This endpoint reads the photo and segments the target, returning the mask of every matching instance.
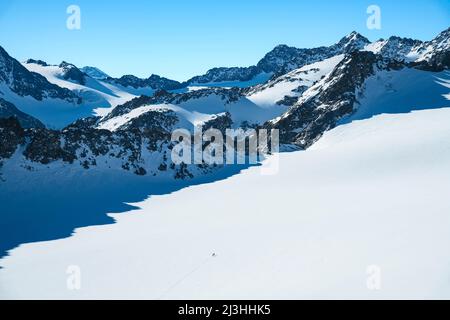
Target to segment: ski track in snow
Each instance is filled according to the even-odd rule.
[[[226,180],[218,181],[213,177],[203,180],[209,184],[186,187],[187,183],[169,186],[167,176],[153,180],[109,171],[107,179],[103,179],[106,169],[101,167],[89,172],[52,163],[47,169],[56,171],[48,191],[55,199],[52,209],[59,219],[69,218],[61,237],[77,219],[76,209],[60,215],[58,201],[64,201],[64,184],[71,180],[77,201],[97,187],[103,191],[89,196],[87,201],[95,202],[94,196],[101,196],[92,212],[103,213],[106,207],[115,212],[135,208],[132,214],[111,214],[101,219],[92,217],[92,224],[109,223],[114,219],[118,224],[78,228],[71,238],[21,245],[0,261],[0,299],[20,298],[43,299],[300,299],[304,298],[411,299],[450,298],[450,255],[447,249],[450,244],[450,203],[446,200],[450,189],[450,115],[449,72],[433,73],[410,69],[382,71],[367,80],[358,95],[358,111],[338,122],[339,126],[328,132],[307,151],[279,155],[280,171],[272,176],[262,175],[259,167],[248,168],[239,175],[225,174]],[[180,115],[180,127],[195,126],[229,111],[236,126],[246,119],[261,123],[280,116],[288,107],[276,104],[286,96],[307,98],[315,93],[314,85],[330,72],[344,57],[340,55],[294,70],[272,82],[258,86],[246,97],[227,105],[216,95],[175,105],[168,104],[143,106],[101,124],[100,128],[114,131],[131,120],[151,110],[172,110]],[[85,86],[62,79],[60,67],[23,64],[30,70],[44,75],[50,82],[77,92],[86,101],[79,106],[59,101],[43,100],[47,108],[36,108],[36,102],[29,97],[18,97],[0,87],[19,108],[53,126],[63,126],[82,116],[108,114],[114,107],[142,94],[153,95],[153,89],[145,88],[136,90],[89,78]],[[182,90],[193,91],[206,87],[249,86],[268,80],[271,74],[261,74],[248,83],[232,82],[194,85]],[[81,267],[81,291],[67,290],[67,268],[73,265]],[[23,183],[24,176],[30,183],[23,189],[32,190],[34,184],[46,174],[43,165],[40,172],[25,175],[22,169],[6,173]],[[380,267],[381,274],[381,290],[368,290],[368,266]],[[364,49],[378,53],[386,42],[375,42]],[[22,192],[20,184],[7,186],[9,192]],[[122,203],[122,199],[133,199],[136,203]],[[298,91],[299,87],[310,88],[304,94]],[[110,196],[122,205],[106,201]],[[126,191],[115,185],[119,180]],[[54,196],[50,191],[62,187]],[[87,176],[92,185],[85,184]],[[417,54],[411,51],[408,59]]]
[[[73,237],[61,240],[21,245],[0,262],[0,298],[56,298],[79,299],[99,298],[176,299],[289,299],[318,298],[405,299],[450,298],[450,255],[447,250],[450,243],[450,204],[447,200],[450,187],[450,107],[402,114],[384,114],[342,125],[328,132],[312,148],[305,151],[280,155],[279,173],[272,176],[262,176],[259,168],[253,167],[236,176],[212,184],[193,186],[169,195],[154,196],[145,201],[133,204],[139,208],[133,214],[113,215],[118,224],[78,229]],[[81,291],[67,290],[67,266],[76,265],[81,268]],[[367,268],[374,265],[381,269],[381,290],[369,290]]]

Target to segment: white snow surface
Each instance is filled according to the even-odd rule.
[[[58,106],[64,105],[64,102],[54,103],[57,105],[51,113],[55,115],[62,113],[61,117],[62,121],[56,123],[50,118],[43,116],[40,112],[47,107],[47,102],[41,103],[33,99],[30,103],[30,107],[23,107],[23,98],[17,100],[17,107],[23,111],[37,117],[45,123],[52,127],[61,127],[70,123],[82,117],[94,115],[103,116],[109,113],[115,107],[143,94],[150,95],[154,94],[154,89],[150,88],[144,88],[136,89],[115,84],[114,85],[104,81],[94,79],[86,75],[86,84],[84,85],[68,80],[65,80],[62,76],[63,70],[58,66],[43,66],[39,64],[31,63],[25,63],[23,64],[29,71],[38,73],[45,77],[49,82],[70,90],[74,92],[83,98],[83,104],[74,106],[71,104],[72,109],[64,114],[64,109],[59,112]]]
[[[0,261],[0,298],[71,299],[135,298],[140,299],[305,299],[313,298],[412,299],[450,298],[450,232],[450,203],[447,198],[450,188],[450,107],[399,114],[384,114],[342,125],[328,132],[311,148],[306,151],[279,155],[279,172],[273,175],[261,175],[260,167],[254,167],[228,179],[210,184],[190,187],[168,195],[154,196],[136,205],[140,208],[133,213],[114,215],[118,224],[78,229],[72,237],[62,240],[21,245]],[[67,290],[68,266],[79,266],[81,273],[81,290]],[[367,285],[373,265],[381,272],[380,290],[370,290]]]
[[[243,121],[247,121],[252,124],[261,124],[279,116],[285,112],[289,107],[276,104],[286,96],[301,96],[301,91],[299,94],[293,91],[300,86],[310,87],[324,76],[330,73],[336,66],[343,59],[344,55],[339,55],[328,59],[302,67],[263,85],[254,87],[247,96],[238,101],[227,104],[216,94],[212,94],[208,96],[197,99],[192,99],[178,105],[170,104],[144,106],[131,111],[127,114],[113,118],[101,123],[98,128],[114,131],[131,120],[149,111],[168,109],[175,111],[180,118],[180,122],[189,124],[187,128],[191,128],[191,125],[197,126],[227,112],[231,114],[235,128],[240,127]],[[193,86],[188,88],[189,91],[201,90]],[[202,89],[207,87],[198,87]]]
[[[23,97],[15,93],[6,84],[0,84],[0,97],[13,104],[21,111],[38,119],[49,128],[54,129],[60,129],[80,118],[89,116],[93,113],[92,108],[83,104],[79,104],[60,99],[49,98],[45,98],[41,101],[39,101],[30,96]]]
[[[349,117],[342,120],[346,122],[363,119],[382,113],[401,113],[408,112],[412,110],[419,110],[433,108],[450,107],[450,71],[443,71],[438,73],[428,72],[409,68],[405,68],[397,71],[378,71],[375,75],[370,77],[366,80],[362,89],[357,92],[357,96],[358,102],[356,106],[356,112]]]
[[[196,111],[189,111],[178,106],[173,104],[158,104],[156,105],[148,105],[137,108],[130,111],[129,113],[109,119],[103,122],[98,125],[98,129],[105,129],[111,131],[115,131],[130,121],[150,111],[164,111],[169,110],[173,111],[178,115],[179,121],[176,127],[179,128],[192,129],[196,126],[200,125],[205,122],[213,119],[218,115],[210,114],[200,113]]]
[[[268,108],[257,105],[245,97],[241,98],[237,101],[226,103],[219,94],[211,93],[212,94],[198,98],[193,98],[179,104],[160,104],[143,106],[130,111],[129,113],[122,115],[100,122],[97,128],[113,131],[118,129],[129,121],[150,111],[167,110],[171,110],[175,112],[180,120],[176,127],[191,129],[217,117],[230,113],[233,124],[233,128],[241,128],[242,122],[247,121],[252,124],[261,124],[281,114],[286,111],[287,107],[278,105]]]
[[[292,71],[274,80],[268,82],[268,83],[255,88],[249,93],[248,98],[249,100],[258,105],[264,107],[273,107],[286,96],[295,97],[299,97],[304,92],[295,92],[295,90],[301,86],[308,88],[312,86],[324,76],[332,72],[337,65],[343,60],[344,55],[338,55],[331,58],[315,63],[303,67]]]

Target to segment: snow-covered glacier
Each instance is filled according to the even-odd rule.
[[[329,131],[312,147],[306,151],[281,154],[279,158],[279,174],[263,177],[259,167],[252,167],[226,180],[190,187],[174,193],[152,197],[134,205],[138,208],[130,214],[113,214],[118,224],[77,229],[73,237],[61,240],[22,245],[0,262],[0,298],[65,299],[133,298],[142,299],[274,299],[321,298],[404,299],[450,298],[450,256],[447,249],[450,242],[450,204],[447,199],[450,188],[450,107],[399,114],[381,114],[368,119],[353,121]],[[69,290],[67,286],[67,271],[70,266],[79,266],[81,273],[81,290]],[[373,265],[380,270],[380,286],[377,291],[367,285]]]

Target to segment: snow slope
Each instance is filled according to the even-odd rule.
[[[146,112],[154,110],[167,109],[175,111],[179,116],[195,126],[210,120],[214,117],[229,112],[233,121],[235,128],[241,126],[242,122],[246,121],[252,124],[261,124],[279,116],[287,110],[289,106],[276,104],[286,96],[297,97],[301,96],[303,92],[296,90],[300,87],[308,88],[312,86],[324,76],[330,73],[336,66],[343,59],[344,55],[339,55],[301,68],[273,80],[263,85],[259,85],[251,89],[245,97],[231,103],[226,104],[218,95],[214,94],[195,99],[191,99],[178,105],[170,104],[144,106],[124,115],[110,119],[102,123],[99,128],[114,131],[132,119],[138,117]],[[191,86],[186,90],[195,91],[196,86]],[[207,88],[207,84],[197,89],[200,90]],[[214,85],[218,86],[219,82]],[[190,124],[187,128],[191,128]]]
[[[293,97],[297,97],[301,96],[303,92],[317,82],[324,76],[328,74],[341,62],[345,55],[337,55],[337,56],[315,63],[303,67],[292,71],[271,81],[266,84],[255,87],[249,92],[248,97],[249,100],[258,105],[264,107],[273,107],[286,96]]]
[[[214,114],[209,114],[201,113],[194,111],[189,111],[180,107],[176,105],[170,104],[158,104],[156,105],[146,105],[132,110],[126,114],[109,119],[100,123],[97,129],[103,129],[111,131],[115,131],[132,120],[139,117],[144,114],[150,111],[161,111],[170,110],[175,112],[179,118],[176,128],[192,129],[196,126],[200,125],[205,122],[214,119],[216,115]]]
[[[0,84],[0,95],[6,100],[12,103],[20,110],[40,120],[48,127],[54,129],[60,129],[81,118],[97,115],[103,116],[108,113],[116,106],[124,103],[142,94],[153,94],[154,90],[149,88],[136,89],[130,88],[124,88],[119,85],[114,85],[85,76],[85,83],[81,84],[76,81],[66,80],[64,77],[65,70],[60,66],[54,66],[32,62],[23,63],[23,65],[28,71],[37,73],[45,77],[47,81],[60,87],[68,89],[75,93],[77,97],[82,97],[81,104],[75,99],[70,101],[57,97],[52,98],[46,97],[41,100],[37,100],[31,96],[26,96],[20,95],[14,92],[5,84]]]
[[[233,128],[240,128],[243,122],[247,122],[251,124],[261,124],[280,115],[287,110],[287,106],[281,106],[277,105],[270,107],[261,106],[254,103],[244,96],[240,97],[238,100],[229,102],[223,99],[220,93],[216,92],[210,92],[202,96],[194,97],[178,103],[146,105],[132,110],[128,113],[106,120],[102,120],[98,128],[114,131],[131,120],[136,118],[150,111],[171,110],[175,112],[179,118],[180,122],[177,126],[182,128],[191,129],[217,117],[229,113],[233,122]]]
[[[356,112],[342,121],[340,123],[368,118],[381,113],[404,113],[413,110],[420,110],[432,108],[450,107],[450,71],[445,71],[437,73],[429,72],[409,68],[405,68],[398,71],[381,71],[366,80],[363,88],[358,94],[358,103]]]
[[[0,97],[13,104],[21,111],[38,119],[49,128],[54,129],[59,129],[80,118],[91,116],[93,113],[93,108],[85,105],[86,104],[78,104],[75,102],[70,102],[66,100],[53,98],[45,98],[41,101],[39,101],[30,96],[21,96],[11,91],[8,87],[3,84],[0,84]]]
[[[125,87],[119,84],[105,81],[86,76],[86,83],[83,85],[76,82],[64,79],[63,74],[64,70],[59,66],[43,65],[36,63],[24,63],[23,65],[30,71],[38,73],[44,76],[48,81],[61,87],[69,89],[79,95],[83,100],[83,104],[79,106],[78,111],[71,116],[67,116],[67,113],[61,116],[61,121],[56,124],[52,121],[47,121],[52,127],[60,127],[68,124],[82,117],[87,117],[92,115],[103,116],[109,113],[115,107],[142,95],[152,96],[156,89],[148,87],[139,88]],[[33,115],[34,111],[32,101],[24,106],[28,112]],[[51,111],[55,116],[58,115],[58,106]],[[18,105],[24,104],[19,98]],[[36,114],[37,118],[41,118],[42,114]]]
[[[432,60],[433,56],[439,55],[443,54],[450,49],[450,28],[447,28],[435,37],[433,40],[424,42],[407,38],[402,38],[393,36],[386,40],[380,40],[366,45],[362,50],[370,51],[377,54],[382,54],[384,57],[393,58],[397,60],[409,62],[421,62],[426,61],[434,63]]]
[[[262,176],[260,168],[254,167],[226,180],[207,185],[193,186],[169,195],[155,196],[136,204],[139,208],[133,214],[113,215],[118,224],[78,229],[73,237],[63,240],[22,245],[0,262],[0,298],[64,298],[73,299],[90,298],[209,299],[230,298],[237,299],[353,298],[394,299],[450,298],[450,252],[450,203],[447,199],[450,187],[450,107],[399,114],[384,114],[342,125],[328,132],[308,151],[280,155],[278,175]],[[81,271],[81,290],[67,290],[68,266],[79,266]],[[370,290],[366,284],[374,268],[380,272],[380,290]]]
[[[66,80],[62,77],[63,71],[59,66],[53,66],[51,65],[45,66],[35,63],[24,63],[23,65],[30,71],[38,73],[44,76],[48,81],[61,87],[69,89],[73,91],[83,98],[84,105],[94,111],[90,115],[105,115],[116,106],[124,103],[134,98],[143,94],[148,95],[152,95],[155,90],[151,88],[145,88],[135,89],[131,87],[126,87],[116,84],[114,85],[104,81],[99,80],[86,76],[86,82],[84,85],[68,80]]]

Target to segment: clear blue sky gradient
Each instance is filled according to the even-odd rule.
[[[293,0],[266,1],[262,0],[171,0],[160,1],[150,0],[105,1],[99,0],[42,0],[38,1],[22,0],[0,0],[0,44],[13,56],[19,59],[38,58],[54,64],[65,60],[80,66],[90,65],[98,67],[113,76],[132,74],[146,78],[152,73],[161,75],[181,81],[202,73],[213,67],[222,66],[247,66],[255,64],[276,45],[283,44],[299,47],[313,47],[333,44],[354,29],[372,40],[396,35],[428,40],[450,26],[450,0],[370,0],[317,0],[313,1]],[[66,28],[67,7],[72,4],[80,5],[82,15],[82,30],[72,31]],[[370,30],[366,28],[367,7],[372,4],[380,5],[382,12],[382,30]]]

